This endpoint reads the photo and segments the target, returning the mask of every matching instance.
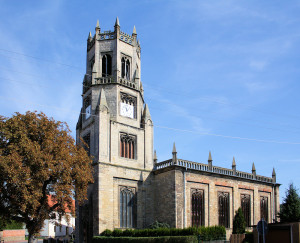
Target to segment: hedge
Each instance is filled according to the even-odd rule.
[[[197,236],[172,236],[152,237],[113,237],[95,236],[93,239],[93,243],[135,243],[139,242],[144,243],[198,243]]]
[[[0,219],[0,231],[3,230],[10,230],[21,229],[25,228],[23,227],[23,223],[17,222],[13,220],[9,222],[6,222],[2,219]]]
[[[119,229],[115,229],[114,231],[108,230],[103,231],[100,235],[107,237],[150,237],[173,236],[196,236],[200,235],[202,240],[220,240],[225,239],[226,235],[225,227],[221,226],[212,226],[208,227],[191,227],[182,229],[172,228],[145,229],[127,229],[123,231]]]

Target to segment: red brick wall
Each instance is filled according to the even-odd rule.
[[[1,236],[2,236],[2,240],[4,240],[4,242],[13,241],[24,241],[25,239],[25,229],[21,229],[19,230],[7,230],[1,231],[0,237]]]

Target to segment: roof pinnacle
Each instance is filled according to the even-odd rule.
[[[232,167],[236,166],[235,157],[233,157],[232,163]]]
[[[120,26],[118,16],[116,19],[115,26]]]
[[[156,150],[154,150],[154,161],[157,161],[157,157]]]
[[[98,19],[97,21],[96,28],[100,28],[99,21]]]
[[[172,153],[177,153],[176,150],[175,141],[173,144],[173,148]]]
[[[208,160],[210,162],[214,160],[212,160],[211,151],[209,151],[209,155]]]
[[[275,168],[273,166],[272,176],[276,176]]]
[[[256,171],[256,169],[253,161],[252,167],[252,171]]]

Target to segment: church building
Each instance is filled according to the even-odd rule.
[[[255,225],[262,217],[269,223],[276,221],[279,208],[279,188],[280,184],[276,183],[276,176],[274,168],[271,177],[258,175],[253,164],[251,173],[236,170],[236,163],[233,157],[232,168],[222,168],[214,165],[210,151],[207,163],[193,162],[178,158],[175,143],[170,146],[170,159],[165,161],[158,161],[153,146],[153,123],[148,106],[144,101],[144,92],[141,79],[141,47],[134,26],[132,35],[122,32],[117,17],[113,31],[102,31],[98,21],[93,36],[90,32],[87,41],[86,72],[83,80],[82,101],[82,106],[76,129],[76,137],[78,144],[81,138],[86,142],[89,154],[93,156],[94,178],[94,183],[89,186],[87,204],[76,208],[76,242],[90,242],[92,235],[98,235],[106,229],[144,228],[156,221],[168,223],[172,227],[181,228],[193,226],[206,226],[221,225],[225,226],[228,236],[232,231],[235,212],[241,206],[248,226]]]

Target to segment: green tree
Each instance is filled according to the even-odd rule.
[[[245,221],[243,213],[241,208],[239,208],[236,212],[233,222],[233,234],[241,234],[245,233],[246,221]]]
[[[10,118],[0,116],[0,217],[5,221],[14,221],[24,223],[29,233],[29,237],[28,242],[34,242],[36,234],[41,230],[45,219],[54,219],[56,213],[60,216],[64,216],[66,207],[70,210],[74,210],[72,203],[76,191],[76,198],[80,204],[86,199],[87,190],[88,184],[93,182],[91,160],[83,148],[75,145],[75,141],[71,136],[67,124],[50,119],[44,113],[28,112],[24,115],[17,113]],[[49,194],[51,195],[52,203],[48,203]]]
[[[286,196],[281,206],[279,215],[281,223],[282,222],[295,222],[300,221],[300,198],[297,192],[297,190],[294,186],[292,182],[289,186],[289,187],[286,192]]]

